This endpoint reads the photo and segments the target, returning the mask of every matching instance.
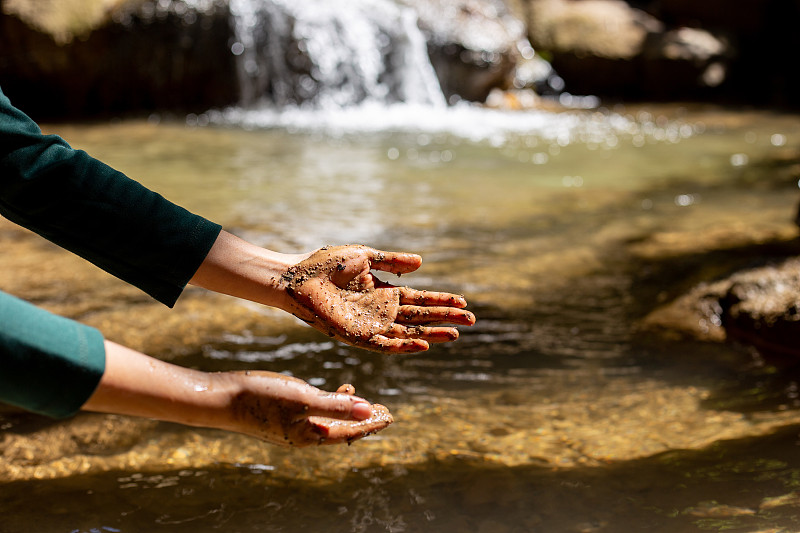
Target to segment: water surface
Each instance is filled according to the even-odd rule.
[[[350,447],[287,451],[245,437],[120,417],[85,415],[59,425],[12,412],[0,414],[3,448],[0,466],[0,505],[5,511],[0,531],[412,531],[795,531],[800,514],[797,383],[791,362],[770,360],[743,346],[674,339],[638,327],[643,316],[693,284],[772,257],[795,253],[793,217],[798,200],[800,128],[797,117],[766,113],[664,107],[556,116],[528,115],[528,128],[507,128],[503,135],[469,136],[447,128],[356,133],[307,127],[283,128],[191,117],[188,125],[167,120],[48,127],[73,143],[190,209],[259,244],[287,252],[308,250],[327,244],[361,242],[381,248],[422,253],[425,265],[403,283],[464,293],[480,321],[456,343],[416,356],[378,356],[336,344],[289,318],[230,299],[190,291],[171,312],[85,270],[51,269],[49,275],[73,277],[59,300],[34,282],[16,293],[101,328],[108,336],[177,363],[209,370],[254,368],[288,372],[327,390],[350,381],[361,395],[388,405],[398,420],[390,429]],[[28,244],[32,253],[58,253]]]

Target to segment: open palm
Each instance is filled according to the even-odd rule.
[[[291,312],[317,329],[334,338],[355,346],[379,352],[414,352],[427,350],[430,343],[446,342],[458,339],[458,331],[454,325],[472,325],[475,321],[474,315],[463,308],[467,305],[463,297],[448,293],[416,290],[406,287],[398,287],[381,281],[372,274],[372,269],[400,275],[414,271],[421,265],[421,258],[414,254],[379,251],[365,246],[353,246],[324,247],[288,270],[281,280],[293,302]]]

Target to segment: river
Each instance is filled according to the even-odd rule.
[[[794,363],[766,358],[743,345],[695,341],[640,327],[645,315],[700,282],[790,250],[797,233],[792,221],[798,202],[800,123],[794,115],[692,106],[641,106],[606,110],[506,114],[473,109],[441,110],[413,128],[395,116],[382,117],[395,126],[369,127],[377,119],[301,117],[284,124],[268,114],[211,113],[177,121],[164,117],[99,124],[67,124],[44,126],[178,203],[259,244],[286,252],[352,242],[422,254],[425,264],[403,283],[465,294],[479,321],[455,343],[412,356],[379,356],[334,343],[287,315],[191,289],[168,311],[132,289],[3,221],[0,288],[100,328],[108,337],[181,365],[209,370],[260,369],[288,372],[327,390],[352,382],[360,395],[389,406],[397,422],[387,430],[348,447],[283,450],[243,436],[115,416],[88,414],[57,423],[9,409],[0,410],[0,532],[301,532],[589,532],[800,531],[800,404]],[[467,131],[456,127],[472,114],[486,121]]]

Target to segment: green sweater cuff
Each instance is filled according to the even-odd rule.
[[[0,389],[0,401],[31,411],[56,418],[68,417],[76,413],[94,392],[105,370],[105,352],[103,336],[98,330],[50,313],[0,291]]]

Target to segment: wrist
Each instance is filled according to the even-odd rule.
[[[192,285],[199,286],[210,290],[286,310],[291,300],[286,294],[282,277],[289,268],[307,256],[302,254],[286,254],[259,247],[223,231],[220,235],[206,258],[190,281]]]

